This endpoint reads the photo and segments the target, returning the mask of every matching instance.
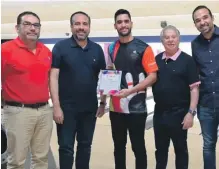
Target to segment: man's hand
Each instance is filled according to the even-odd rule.
[[[118,92],[113,95],[114,96],[122,98],[124,98],[130,95],[131,94],[131,90],[129,89],[122,89],[122,90]]]
[[[58,124],[63,124],[64,119],[64,115],[62,110],[60,106],[59,107],[55,107],[53,108],[54,112],[53,113],[53,117],[54,121]]]
[[[100,105],[97,110],[96,114],[96,118],[97,117],[101,118],[105,113],[105,105]]]
[[[182,121],[183,127],[184,130],[191,128],[193,125],[193,121],[194,117],[191,113],[187,113],[184,118],[183,123]]]

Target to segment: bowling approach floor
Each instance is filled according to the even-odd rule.
[[[97,120],[97,123],[93,141],[91,158],[90,165],[90,169],[114,169],[113,145],[111,135],[110,121],[107,114],[102,118]],[[189,163],[189,169],[203,169],[202,150],[202,137],[200,134],[200,129],[198,121],[196,121],[192,129],[189,130],[188,135],[188,143],[190,160]],[[155,150],[154,139],[153,128],[145,131],[145,137],[148,159],[148,169],[155,169],[155,156],[154,154]],[[51,141],[51,148],[57,167],[58,165],[58,149],[56,133],[56,129],[55,124]],[[135,163],[133,153],[131,149],[131,145],[128,139],[127,148],[127,169],[135,169]],[[172,142],[169,151],[169,156],[168,165],[167,169],[172,169],[176,168],[174,167],[175,157]],[[217,157],[216,161],[219,168],[219,143],[217,143],[217,147],[216,151]],[[52,167],[48,169],[53,169]]]

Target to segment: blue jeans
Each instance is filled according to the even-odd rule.
[[[95,112],[76,112],[72,109],[69,107],[64,107],[66,108],[62,108],[62,109],[64,113],[64,121],[63,125],[57,124],[57,130],[59,149],[59,155],[60,169],[72,169],[74,157],[74,148],[75,136],[78,143],[77,145],[76,158],[76,169],[89,169],[89,165],[91,150],[91,146],[95,127],[96,121]]]
[[[218,135],[217,137],[217,131],[219,123],[219,109],[215,109],[215,110],[205,107],[199,106],[198,109],[198,117],[200,122],[203,138],[204,143],[203,150],[204,165],[204,169],[216,169],[216,154],[215,152]]]

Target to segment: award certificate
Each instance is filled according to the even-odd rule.
[[[120,90],[121,79],[122,75],[122,71],[114,70],[101,70],[100,79],[100,85],[99,90],[103,93],[101,94],[108,95],[111,93],[116,92]]]

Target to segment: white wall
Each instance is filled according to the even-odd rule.
[[[156,55],[164,50],[163,45],[160,43],[148,43],[152,48],[155,55],[156,57]],[[180,49],[190,55],[191,55],[191,43],[189,42],[183,42],[181,43],[180,44]],[[103,48],[105,55],[106,58],[106,51],[107,53],[106,48],[107,44],[109,44],[109,42],[103,43],[104,42],[98,43]],[[55,44],[46,44],[46,46],[50,48],[52,51],[52,49],[54,45]]]

